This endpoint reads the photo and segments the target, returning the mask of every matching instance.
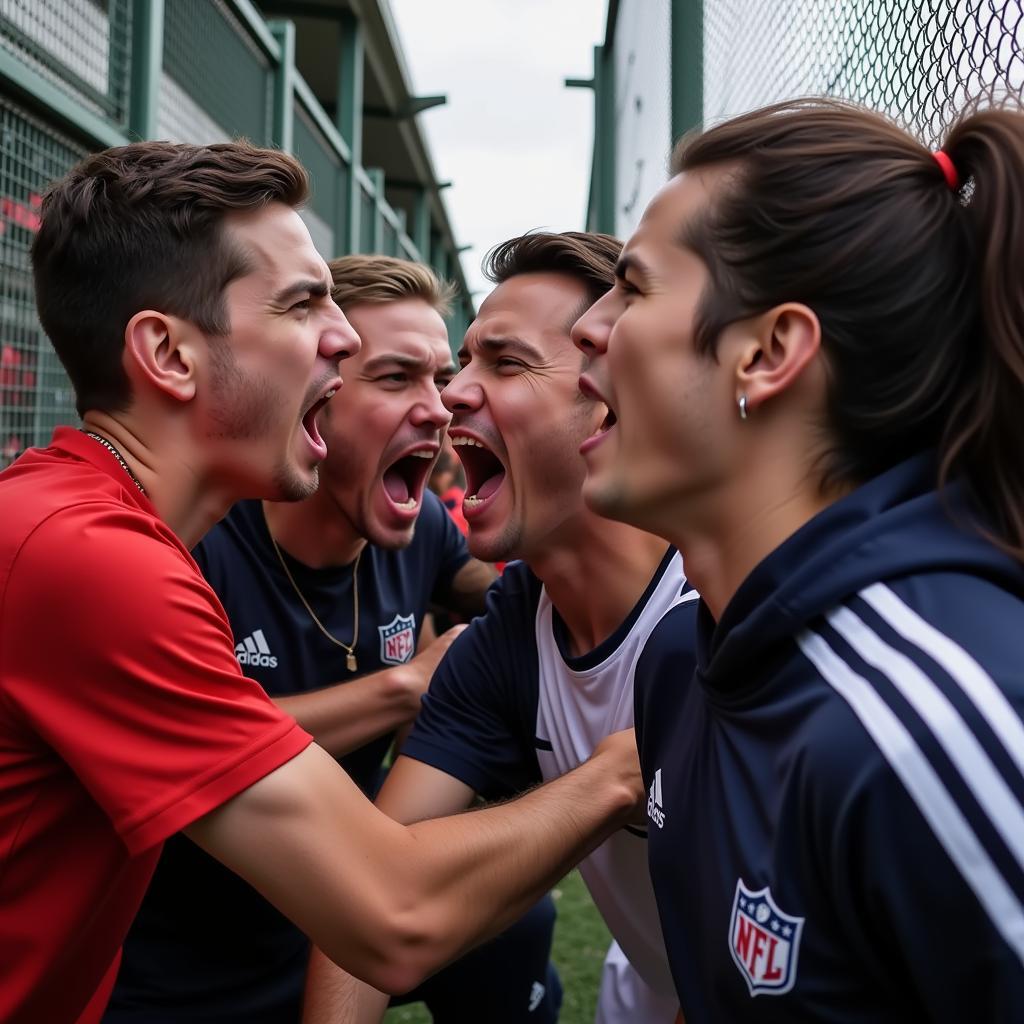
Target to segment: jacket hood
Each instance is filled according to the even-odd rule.
[[[925,573],[963,573],[988,578],[1004,589],[1024,596],[1024,568],[982,536],[962,485],[953,482],[940,493],[936,489],[937,470],[934,454],[925,454],[901,463],[823,510],[766,557],[743,582],[716,624],[703,604],[698,615],[697,661],[705,682],[729,688],[728,679],[751,677],[749,665],[781,638],[796,634],[812,620],[872,583]]]

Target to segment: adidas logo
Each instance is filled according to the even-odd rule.
[[[236,657],[240,665],[261,667],[276,668],[278,664],[278,658],[272,654],[261,629],[256,629],[251,635],[246,637],[236,645],[235,650]]]
[[[534,1012],[540,1005],[544,997],[546,989],[544,985],[539,982],[533,981],[529,1002],[528,1012]]]
[[[662,771],[659,767],[655,772],[654,779],[650,788],[647,809],[648,817],[660,828],[664,827],[665,815],[662,804]]]

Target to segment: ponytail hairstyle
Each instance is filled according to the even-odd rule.
[[[918,451],[938,451],[940,487],[953,477],[964,481],[990,539],[1022,562],[1024,552],[1024,114],[1004,108],[967,111],[949,131],[939,159],[909,134],[879,114],[838,100],[803,99],[763,108],[679,141],[672,159],[672,174],[718,164],[726,173],[707,210],[683,228],[682,241],[708,265],[710,282],[697,313],[696,348],[713,356],[722,328],[788,301],[805,303],[820,319],[828,383],[826,426],[831,443],[823,465],[822,487],[865,482]]]

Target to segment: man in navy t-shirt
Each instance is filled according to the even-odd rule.
[[[378,798],[378,806],[402,822],[440,816],[467,806],[476,794],[498,800],[565,773],[583,761],[604,736],[633,723],[632,671],[651,629],[670,608],[692,616],[696,595],[686,581],[679,554],[658,538],[590,513],[580,497],[584,468],[578,449],[604,419],[606,408],[578,392],[579,359],[568,333],[580,313],[609,288],[621,244],[603,234],[537,234],[509,240],[492,253],[488,270],[497,284],[468,331],[460,355],[461,370],[441,395],[453,415],[450,438],[465,467],[470,551],[487,561],[515,558],[488,596],[487,609],[450,648],[434,676],[413,729]],[[646,832],[627,828],[609,839],[581,864],[581,873],[615,940],[605,961],[597,1012],[599,1024],[673,1024],[678,1010],[647,870]],[[326,977],[310,990],[311,1006],[330,1003]],[[319,959],[310,977],[338,971]]]
[[[417,656],[418,634],[429,604],[463,615],[478,613],[495,572],[469,555],[463,538],[436,496],[424,487],[450,416],[439,400],[435,378],[448,372],[451,360],[444,321],[448,293],[428,268],[402,260],[364,256],[339,259],[331,264],[336,298],[363,339],[362,351],[346,365],[343,399],[324,409],[322,429],[330,447],[318,492],[302,503],[240,502],[202,541],[193,554],[224,606],[232,625],[239,664],[334,755],[368,795],[378,788],[383,759],[397,731],[411,721],[436,664],[459,630],[453,629]],[[118,982],[105,1019],[110,1024],[171,1024],[181,1021],[298,1024],[309,949],[309,940],[239,877],[180,835],[169,841],[126,944]],[[495,1020],[519,994],[525,1007],[535,984],[544,990],[532,1020],[554,1021],[560,1000],[559,984],[547,965],[555,910],[546,899],[518,925],[421,986],[411,997],[426,999],[438,1021],[457,1021],[459,1005],[471,1005],[480,1018]]]

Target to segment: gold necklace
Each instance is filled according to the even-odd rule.
[[[281,550],[264,516],[267,531],[282,568],[293,588],[312,620],[324,636],[336,645],[346,651],[346,669],[350,672],[357,672],[357,664],[355,650],[358,640],[359,626],[358,570],[362,549],[358,553],[353,566],[353,637],[350,645],[343,642],[331,634],[320,621],[298,586],[285,561]]]

